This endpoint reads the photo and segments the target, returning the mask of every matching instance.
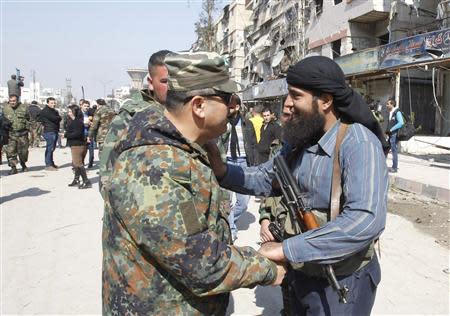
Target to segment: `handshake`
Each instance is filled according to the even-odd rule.
[[[277,276],[275,280],[272,284],[274,286],[281,285],[287,271],[286,264],[287,259],[284,255],[283,249],[282,247],[282,243],[276,242],[266,242],[261,245],[261,247],[258,251],[260,254],[269,259],[277,264]]]

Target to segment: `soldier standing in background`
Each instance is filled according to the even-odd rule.
[[[114,147],[126,129],[130,120],[136,113],[153,106],[162,114],[164,110],[163,104],[166,102],[168,73],[167,68],[164,63],[165,56],[171,51],[165,50],[161,50],[151,55],[148,62],[148,90],[132,91],[131,99],[122,105],[117,116],[112,121],[105,137],[101,154],[99,154],[99,176],[100,174],[99,188],[103,196],[103,188],[108,185],[110,176],[115,159],[113,152]]]
[[[32,101],[30,106],[28,107],[28,111],[30,118],[30,135],[29,139],[30,143],[30,147],[39,147],[40,138],[40,134],[42,129],[42,124],[38,121],[38,117],[41,110],[41,109],[38,105],[37,101]]]
[[[251,247],[237,247],[230,245],[231,239],[228,223],[220,208],[219,187],[202,146],[206,141],[214,139],[226,131],[228,108],[232,94],[238,90],[237,84],[229,79],[229,74],[223,58],[214,52],[192,54],[168,55],[165,60],[169,73],[169,87],[164,115],[155,107],[151,107],[134,115],[124,136],[115,148],[118,156],[114,166],[110,185],[105,196],[105,207],[103,233],[103,315],[127,315],[225,315],[230,291],[238,288],[280,283],[284,276],[285,269],[260,255]]]
[[[113,109],[106,105],[105,99],[97,99],[96,102],[98,106],[94,114],[92,124],[88,132],[88,142],[93,142],[95,138],[98,145],[99,151],[99,158],[101,153],[104,141],[110,125],[112,121],[116,114]]]
[[[23,77],[19,77],[19,80],[16,79],[18,79],[16,75],[12,74],[14,75],[11,75],[11,79],[7,81],[8,91],[8,95],[9,97],[13,95],[17,96],[17,101],[20,102],[21,91],[21,87],[25,86],[24,85],[23,81]]]
[[[18,162],[17,156],[18,156],[22,168],[22,172],[28,171],[26,164],[28,157],[28,148],[29,144],[28,137],[28,132],[30,120],[26,105],[19,103],[17,95],[10,95],[8,104],[4,107],[3,112],[5,118],[9,120],[12,125],[9,134],[9,142],[6,148],[6,152],[8,163],[11,168],[9,175],[16,174],[17,170],[16,166]]]

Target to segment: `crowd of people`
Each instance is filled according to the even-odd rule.
[[[388,171],[384,157],[390,147],[385,134],[362,97],[346,84],[343,72],[332,59],[319,56],[307,57],[291,67],[287,75],[288,93],[280,114],[272,107],[245,108],[238,95],[241,87],[230,78],[224,57],[212,52],[178,53],[163,50],[151,55],[148,64],[148,88],[132,95],[116,114],[102,99],[96,100],[97,108],[93,114],[88,100],[81,100],[79,105],[69,105],[66,120],[55,109],[55,100],[48,98],[46,107],[32,117],[42,125],[46,145],[45,160],[46,170],[53,171],[59,169],[52,160],[62,120],[68,145],[71,149],[74,179],[68,186],[91,187],[85,168],[85,157],[97,141],[99,148],[99,189],[104,200],[102,293],[104,314],[126,315],[179,314],[224,315],[229,301],[229,292],[237,288],[261,285],[283,285],[283,315],[370,315],[381,274],[374,245],[384,229],[387,207]],[[13,175],[19,163],[26,172],[31,114],[13,94],[3,110],[2,126],[9,126],[7,158]],[[321,227],[306,230],[299,216],[290,214],[276,175],[274,160],[283,156],[303,196],[305,210],[312,213]],[[261,249],[257,250],[247,246],[237,247],[234,242],[238,236],[237,220],[247,209],[250,196],[261,197],[260,218]],[[323,271],[330,265],[336,280],[349,295],[339,293]],[[392,147],[399,124],[393,108],[389,133]],[[281,228],[282,240],[276,239],[269,228],[272,222]],[[93,156],[89,155],[88,167],[92,166]]]
[[[58,167],[55,163],[53,156],[57,146],[62,147],[61,137],[66,139],[66,146],[70,147],[74,177],[69,186],[76,186],[81,189],[91,188],[92,184],[87,177],[85,167],[85,157],[89,151],[87,168],[92,168],[94,161],[94,149],[97,145],[100,151],[110,123],[116,114],[106,103],[104,99],[97,99],[95,106],[91,106],[88,100],[80,100],[79,105],[72,104],[67,107],[67,111],[56,110],[57,102],[53,97],[46,98],[46,105],[41,108],[35,100],[28,106],[20,102],[19,96],[11,93],[7,104],[2,107],[0,113],[0,157],[2,157],[2,150],[4,145],[7,161],[10,168],[8,174],[13,175],[19,172],[18,167],[20,163],[21,172],[28,172],[27,164],[29,152],[29,147],[39,147],[42,141],[45,141],[44,167],[46,171],[57,171]],[[79,181],[80,176],[83,182]]]

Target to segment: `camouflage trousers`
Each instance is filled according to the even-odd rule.
[[[28,159],[28,150],[29,144],[28,135],[26,134],[22,136],[15,135],[10,133],[8,144],[5,151],[7,158],[9,167],[15,167],[19,161],[18,162],[17,155],[21,163],[26,163]]]
[[[98,156],[100,161],[100,157],[103,147],[103,142],[99,143],[101,142],[97,142],[98,152]]]
[[[42,124],[38,122],[32,122],[31,121],[30,126],[29,145],[32,147],[39,147],[39,145],[42,133]]]

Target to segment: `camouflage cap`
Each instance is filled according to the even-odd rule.
[[[219,91],[229,93],[234,93],[241,90],[240,84],[230,79],[228,68],[225,59],[215,52],[198,52],[196,53],[188,53],[168,54],[165,59],[165,63],[168,69],[169,76],[168,79],[168,89],[172,91],[188,91],[212,88]]]

